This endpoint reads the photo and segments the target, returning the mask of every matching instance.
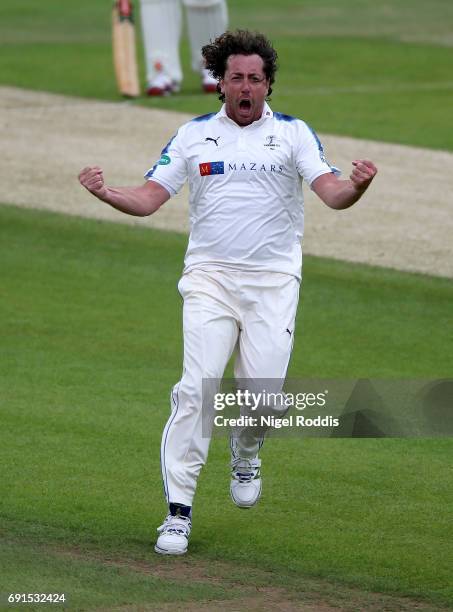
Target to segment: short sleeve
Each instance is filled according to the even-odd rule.
[[[162,185],[171,195],[175,195],[183,186],[187,178],[187,164],[183,152],[181,130],[180,129],[162,150],[160,159],[145,173],[144,178],[148,180],[152,180]]]
[[[295,150],[295,161],[298,172],[310,186],[314,180],[323,174],[332,173],[338,175],[342,174],[340,170],[334,166],[330,165],[325,156],[323,147],[316,133],[303,121],[298,121],[297,124],[298,131],[297,136],[298,140]]]

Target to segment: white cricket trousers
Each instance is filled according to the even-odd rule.
[[[206,429],[206,405],[202,415],[202,399],[203,379],[220,380],[232,353],[236,349],[234,373],[236,379],[271,379],[281,381],[279,389],[271,389],[280,392],[285,377],[293,344],[294,328],[299,292],[299,280],[290,275],[279,273],[223,270],[207,271],[197,269],[183,275],[177,287],[184,300],[183,312],[184,358],[182,379],[171,390],[171,415],[164,429],[161,447],[161,463],[164,489],[167,502],[192,506],[198,475],[207,458],[215,410],[209,411],[208,424]],[[243,457],[255,457],[261,445],[263,432],[258,433],[251,428],[244,428],[238,440],[238,454]],[[274,414],[281,417],[288,407],[274,406]],[[212,396],[219,389],[213,381]]]

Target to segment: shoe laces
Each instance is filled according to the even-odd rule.
[[[177,516],[172,515],[168,514],[164,522],[161,526],[157,528],[158,533],[163,534],[171,534],[180,535],[188,537],[191,529],[191,521],[189,517]]]
[[[260,471],[261,461],[257,458],[250,459],[246,459],[238,457],[232,461],[232,477],[240,483],[250,483],[252,480],[260,478]]]

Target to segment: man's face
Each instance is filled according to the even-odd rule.
[[[249,125],[254,121],[261,118],[265,99],[269,88],[269,82],[263,70],[263,59],[258,55],[238,55],[229,56],[224,78],[220,80],[220,87],[225,96],[226,112],[229,118],[241,126]]]

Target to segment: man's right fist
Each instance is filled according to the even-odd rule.
[[[104,199],[108,191],[105,185],[104,181],[103,172],[101,168],[97,166],[93,166],[91,167],[86,167],[80,172],[78,177],[81,184],[89,191],[94,195],[100,199]]]

